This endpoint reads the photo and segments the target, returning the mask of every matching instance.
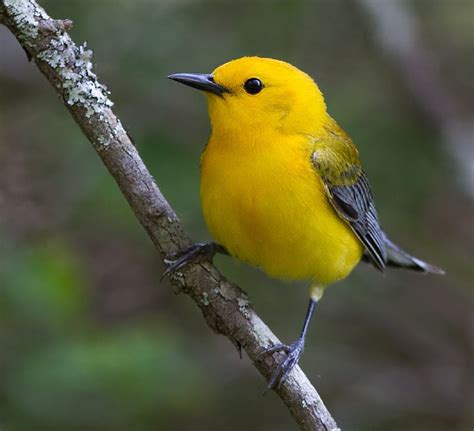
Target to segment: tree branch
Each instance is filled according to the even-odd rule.
[[[15,36],[25,51],[52,85],[77,123],[89,140],[123,193],[133,211],[163,258],[190,244],[175,213],[164,198],[144,164],[121,123],[111,110],[112,103],[104,86],[98,82],[91,65],[92,52],[83,45],[78,47],[66,32],[73,24],[68,20],[54,20],[33,0],[0,0],[0,21],[6,25]],[[268,379],[283,354],[278,353],[259,361],[258,356],[264,349],[279,342],[276,337],[252,309],[245,293],[236,285],[228,281],[209,263],[204,262],[190,265],[173,276],[172,283],[192,298],[201,310],[209,326],[215,331],[226,336],[235,345],[244,349],[262,375]],[[337,430],[336,424],[314,388],[298,366],[276,391],[288,408],[302,430]]]

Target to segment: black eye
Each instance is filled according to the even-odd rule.
[[[244,87],[245,91],[248,93],[253,95],[258,93],[262,90],[264,86],[262,82],[259,79],[255,78],[250,78],[245,82]]]

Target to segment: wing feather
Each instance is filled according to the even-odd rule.
[[[360,165],[356,149],[348,137],[341,137],[331,142],[316,146],[312,156],[313,164],[325,184],[329,199],[339,216],[347,222],[366,249],[369,259],[379,270],[384,271],[387,257],[384,236],[379,224],[372,194],[368,180]]]

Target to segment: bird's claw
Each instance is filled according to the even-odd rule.
[[[283,351],[286,353],[288,353],[291,347],[285,344],[280,343],[275,345],[274,345],[266,349],[257,355],[257,360],[261,360],[263,357],[274,353],[279,351]]]
[[[290,345],[278,344],[271,347],[259,354],[258,359],[265,355],[274,353],[280,351],[284,351],[287,355],[283,361],[277,366],[270,379],[267,386],[267,390],[273,389],[277,388],[297,364],[304,350],[304,339],[300,338]]]
[[[200,243],[196,243],[170,256],[172,259],[164,259],[164,262],[167,266],[161,277],[161,280],[192,262],[202,258],[212,259],[217,251],[215,243],[211,242],[202,242]]]

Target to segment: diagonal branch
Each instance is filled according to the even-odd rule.
[[[0,21],[10,29],[26,52],[49,81],[114,178],[140,223],[144,227],[163,259],[190,243],[176,215],[161,193],[119,120],[111,110],[112,103],[104,86],[98,82],[91,63],[92,52],[83,46],[76,46],[66,31],[73,25],[70,20],[54,20],[33,0],[0,0]],[[244,349],[256,367],[266,379],[270,376],[280,357],[278,353],[259,361],[258,356],[265,348],[279,342],[276,337],[252,309],[245,294],[239,287],[225,279],[211,264],[204,262],[190,265],[174,276],[172,282],[181,290],[190,296],[200,308],[208,324],[215,332],[225,335],[235,345]],[[337,430],[336,424],[314,388],[298,366],[276,392],[288,408],[302,430]]]

